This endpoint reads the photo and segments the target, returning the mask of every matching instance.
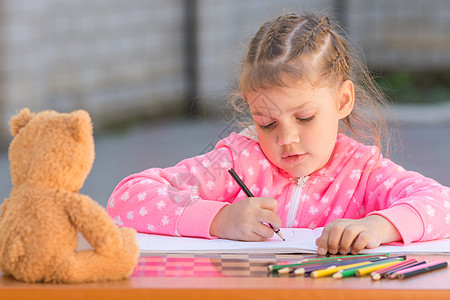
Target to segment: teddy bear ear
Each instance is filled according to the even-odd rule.
[[[78,141],[82,138],[87,135],[92,135],[93,131],[91,119],[88,113],[84,110],[78,110],[71,113],[71,124],[72,136]]]
[[[30,111],[28,108],[24,108],[16,115],[11,118],[9,122],[10,129],[10,133],[14,136],[15,136],[19,133],[22,128],[24,128],[33,117],[35,113],[30,113]]]

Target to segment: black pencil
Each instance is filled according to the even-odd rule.
[[[414,276],[425,273],[444,268],[447,268],[448,264],[446,261],[438,261],[434,262],[431,262],[422,266],[419,266],[405,269],[398,272],[397,273],[397,278],[402,279],[408,278]]]
[[[254,197],[250,190],[247,187],[240,178],[235,172],[232,168],[228,171],[230,173],[233,178],[241,188],[248,197]],[[280,238],[284,241],[285,241],[285,239],[282,234],[280,230],[280,229],[275,230],[271,224],[269,222],[268,224]]]

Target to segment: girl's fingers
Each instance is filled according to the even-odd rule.
[[[347,226],[345,222],[341,222],[334,224],[334,225],[331,229],[328,238],[328,252],[331,254],[337,254],[339,250],[339,245],[340,245],[343,233],[346,227]]]
[[[342,234],[342,237],[340,241],[339,248],[339,253],[343,255],[344,255],[348,254],[350,249],[355,250],[355,246],[354,243],[357,239],[362,230],[360,226],[352,224],[346,226]],[[358,252],[362,250],[361,248]]]
[[[277,202],[275,199],[267,197],[259,197],[254,199],[259,202],[258,203],[261,208],[269,210],[276,212]]]
[[[281,220],[273,211],[265,209],[263,209],[258,213],[257,218],[257,220],[262,223],[264,223],[271,224],[275,230],[281,227],[282,226],[282,222]],[[272,231],[274,230],[272,229],[271,229]]]
[[[328,251],[328,239],[330,232],[329,227],[325,226],[320,237],[316,240],[316,244],[318,247],[318,254],[321,255],[325,255]]]
[[[356,238],[353,244],[352,249],[352,254],[356,254],[363,250],[367,245],[369,240],[369,236],[367,232],[363,231],[356,237]]]
[[[273,237],[274,233],[274,230],[270,227],[262,223],[258,222],[258,224],[254,227],[254,231],[253,232],[257,235],[265,239]]]

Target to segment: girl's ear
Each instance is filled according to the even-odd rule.
[[[352,111],[354,106],[354,86],[352,81],[350,80],[345,80],[341,85],[339,89],[338,96],[338,113],[341,119],[343,119],[349,115]]]

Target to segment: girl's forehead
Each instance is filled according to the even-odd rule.
[[[326,86],[320,87],[316,87],[309,84],[300,84],[296,86],[259,90],[246,93],[245,97],[253,115],[277,116],[283,113],[289,113],[312,108],[322,104],[324,99],[332,98],[333,94],[330,88]]]

